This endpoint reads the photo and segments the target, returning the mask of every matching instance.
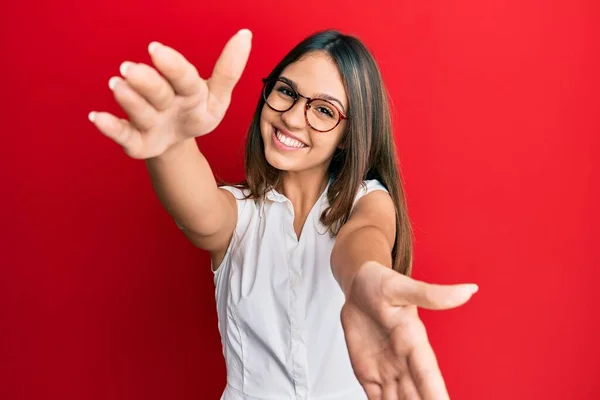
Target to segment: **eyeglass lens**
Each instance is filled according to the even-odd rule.
[[[305,111],[308,123],[315,129],[321,131],[325,131],[333,129],[339,123],[340,115],[338,111],[329,101],[321,99],[314,99],[310,101],[310,107]],[[277,111],[284,112],[292,108],[299,97],[297,93],[291,86],[284,82],[280,81],[275,81],[265,85],[265,100],[270,107]]]

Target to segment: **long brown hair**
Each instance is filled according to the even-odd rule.
[[[286,67],[312,52],[325,52],[338,67],[349,99],[348,113],[350,117],[341,144],[342,149],[337,149],[329,166],[329,173],[332,180],[327,193],[330,206],[322,213],[320,219],[334,237],[350,216],[354,199],[364,180],[377,179],[386,187],[394,203],[396,214],[396,237],[392,252],[392,269],[409,276],[412,268],[412,231],[397,159],[387,94],[378,65],[369,51],[357,38],[332,30],[326,30],[309,36],[292,49],[273,70],[266,79],[278,78]],[[245,156],[245,181],[239,185],[249,190],[248,198],[261,198],[279,183],[281,172],[266,161],[260,127],[260,119],[265,100],[260,96],[246,139]]]

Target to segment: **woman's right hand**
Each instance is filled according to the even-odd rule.
[[[222,120],[230,103],[232,91],[240,78],[249,56],[251,45],[251,33],[247,30],[241,30],[229,40],[222,52],[213,70],[212,76],[206,81],[199,76],[197,69],[178,52],[170,47],[154,42],[149,45],[149,52],[156,69],[146,64],[126,62],[121,65],[121,77],[114,77],[109,80],[109,85],[113,91],[116,100],[128,116],[129,121],[105,112],[91,112],[89,118],[103,134],[118,143],[130,157],[138,159],[147,159],[161,155],[174,145],[187,139],[204,135],[214,130]]]

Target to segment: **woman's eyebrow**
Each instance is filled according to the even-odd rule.
[[[314,97],[328,100],[333,102],[337,102],[340,106],[343,112],[345,112],[345,108],[340,100],[332,96],[325,93],[321,93]],[[297,83],[287,77],[281,76],[278,78],[280,79],[288,84],[297,92],[298,92],[297,85]]]

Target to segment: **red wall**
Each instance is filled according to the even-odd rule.
[[[598,327],[599,212],[599,103],[597,1],[470,1],[268,2],[179,1],[12,2],[0,5],[1,220],[0,285],[0,399],[218,399],[225,381],[214,301],[214,289],[207,255],[188,244],[154,197],[143,162],[130,160],[87,121],[89,110],[119,111],[106,84],[124,60],[149,62],[146,46],[155,39],[180,49],[207,77],[226,39],[243,26],[254,31],[254,47],[246,72],[234,94],[233,104],[222,126],[199,143],[221,177],[233,180],[242,177],[242,140],[260,90],[260,80],[296,42],[318,28],[333,27],[360,35],[378,58],[395,106],[396,134],[416,238],[414,277],[433,282],[477,282],[481,289],[464,308],[443,312],[422,312],[453,399],[600,399]]]

